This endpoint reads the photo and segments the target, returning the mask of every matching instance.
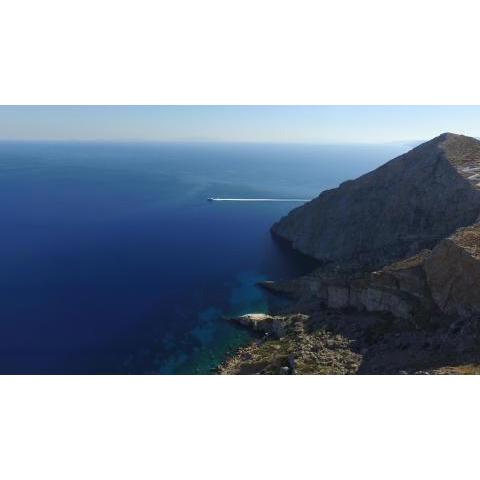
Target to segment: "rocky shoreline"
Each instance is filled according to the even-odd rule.
[[[262,282],[261,287],[276,294],[289,296],[295,302],[287,310],[270,315],[256,314],[245,315],[232,320],[261,334],[258,340],[239,351],[217,369],[220,374],[353,374],[480,373],[480,196],[480,142],[472,138],[450,134],[444,134],[358,179],[329,192],[325,192],[312,202],[295,210],[273,227],[274,234],[291,241],[293,247],[320,260],[323,266],[310,274],[293,280]],[[428,177],[431,184],[420,187],[418,174],[422,182]],[[375,206],[381,192],[383,196],[383,207]],[[328,226],[333,211],[340,216]],[[362,205],[348,206],[352,199]],[[396,217],[393,223],[387,214]]]
[[[324,303],[302,297],[290,310],[279,315],[265,315],[263,320],[259,319],[262,314],[256,314],[253,322],[246,316],[231,319],[261,334],[255,342],[241,349],[217,369],[219,374],[387,374],[450,373],[480,373],[480,323],[478,318],[465,318],[438,316],[411,317],[407,319],[395,317],[391,313],[359,311],[352,308],[329,308]]]

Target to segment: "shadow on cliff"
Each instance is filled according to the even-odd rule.
[[[321,264],[319,261],[292,248],[291,242],[271,233],[272,244],[276,257],[280,259],[287,266],[289,271],[292,272],[292,276],[304,275],[310,273],[318,268]]]

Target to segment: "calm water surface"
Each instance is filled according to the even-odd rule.
[[[261,279],[288,278],[311,270],[312,262],[279,246],[269,235],[269,226],[298,203],[206,202],[207,197],[312,198],[322,190],[370,170],[405,150],[403,146],[323,146],[301,145],[63,143],[4,143],[0,144],[0,373],[208,373],[228,352],[249,340],[248,333],[223,320],[222,316],[267,310],[269,299],[254,284]]]

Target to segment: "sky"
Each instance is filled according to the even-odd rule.
[[[427,140],[447,131],[480,137],[480,106],[0,106],[0,140],[63,140],[166,141],[273,142],[302,143],[374,143]]]

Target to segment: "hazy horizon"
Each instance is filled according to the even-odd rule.
[[[0,139],[0,143],[91,143],[140,144],[211,144],[266,145],[301,145],[324,146],[351,146],[398,145],[415,145],[431,140],[426,138],[417,140],[409,139],[394,141],[361,142],[359,141],[333,141],[329,142],[325,141],[274,141],[264,141],[246,140],[242,141],[236,140],[161,140],[139,139],[111,139],[107,138],[89,139],[78,139],[74,138],[58,139],[27,138],[23,139]]]
[[[0,141],[135,142],[188,143],[256,143],[349,144],[420,143],[447,131],[472,136],[479,136],[480,106],[0,106]]]

